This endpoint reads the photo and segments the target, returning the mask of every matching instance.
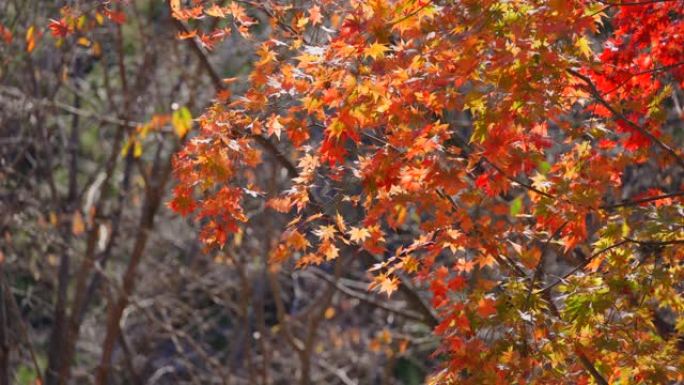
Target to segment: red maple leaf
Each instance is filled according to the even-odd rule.
[[[48,27],[50,29],[51,33],[54,37],[62,38],[67,36],[71,31],[71,29],[63,19],[59,20],[51,19]]]

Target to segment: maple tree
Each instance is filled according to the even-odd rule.
[[[0,271],[0,384],[238,383],[261,384],[293,383],[514,384],[683,384],[684,325],[681,260],[684,255],[684,140],[681,99],[684,86],[684,0],[262,0],[125,0],[52,2],[9,0],[0,3]]]
[[[270,253],[272,268],[332,264],[342,270],[342,255],[373,260],[371,287],[390,295],[410,282],[431,292],[428,316],[433,317],[443,367],[432,376],[431,383],[485,384],[538,383],[665,383],[683,380],[681,267],[684,240],[680,94],[684,83],[684,5],[681,1],[497,0],[428,1],[424,0],[320,1],[307,10],[274,2],[231,1],[228,6],[200,1],[188,6],[172,1],[173,16],[187,28],[177,35],[211,49],[232,32],[231,28],[193,29],[186,24],[202,18],[226,19],[246,40],[261,23],[244,9],[264,11],[272,35],[261,43],[245,90],[232,95],[230,85],[243,81],[231,78],[219,91],[216,102],[198,118],[199,126],[173,161],[177,181],[170,207],[183,215],[195,213],[206,249],[226,249],[248,223],[244,202],[258,200],[289,221]],[[290,184],[279,193],[259,184],[254,172],[266,161],[281,166]],[[640,169],[653,177],[634,190],[632,180]],[[55,35],[65,34],[68,28],[57,22],[50,27]]]

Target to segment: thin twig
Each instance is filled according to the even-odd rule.
[[[667,194],[649,197],[637,199],[629,201],[625,201],[614,204],[600,206],[601,209],[605,210],[609,210],[618,208],[638,205],[643,203],[647,203],[660,200],[671,198],[684,195],[684,191]]]
[[[535,294],[546,292],[552,289],[564,281],[570,276],[581,270],[595,258],[604,253],[630,242],[627,240],[623,240],[603,249],[598,251],[585,260],[580,264],[565,274],[560,278],[554,282],[543,288],[535,292]]]
[[[417,313],[393,307],[369,295],[364,294],[350,288],[339,282],[337,282],[330,276],[319,269],[311,269],[314,276],[327,282],[333,284],[336,289],[346,295],[391,313],[416,321],[425,323],[426,319],[424,317]]]
[[[554,232],[546,241],[542,249],[539,261],[535,269],[535,271],[529,286],[527,295],[526,300],[526,307],[529,306],[529,302],[535,285],[537,281],[541,278],[543,267],[544,260],[544,256],[548,247],[552,240],[558,236],[561,232],[569,223],[569,221],[565,221],[562,225],[557,228]]]
[[[25,323],[15,297],[11,292],[11,288],[4,275],[4,272],[0,272],[0,285],[2,285],[2,290],[10,294],[7,297],[13,313],[18,315],[16,319],[19,327],[22,339],[24,340],[31,359],[36,376],[37,381],[41,384],[44,384],[43,376],[37,359],[37,355],[28,334],[28,329]],[[0,262],[1,266],[4,262]]]
[[[631,243],[635,243],[640,245],[653,246],[664,246],[680,244],[684,244],[684,239],[677,239],[666,241],[641,240],[634,239],[630,238],[625,238],[625,240]]]
[[[118,118],[108,116],[82,109],[57,101],[45,99],[39,99],[30,97],[13,88],[3,86],[0,87],[0,91],[12,97],[19,98],[33,102],[40,106],[57,108],[72,115],[77,116],[94,119],[101,122],[117,125],[121,125],[134,128],[144,123],[134,121],[118,119]]]
[[[550,194],[540,190],[536,188],[529,184],[522,182],[511,176],[507,174],[498,166],[482,154],[482,159],[498,172],[503,175],[506,179],[527,189],[538,194],[551,199],[557,199],[556,197]]]

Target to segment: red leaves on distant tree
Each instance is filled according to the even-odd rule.
[[[13,36],[12,32],[0,23],[0,39],[4,41],[5,43],[9,44],[12,42]]]
[[[66,37],[71,31],[71,29],[63,19],[59,20],[51,19],[48,28],[50,29],[51,33],[54,37]]]

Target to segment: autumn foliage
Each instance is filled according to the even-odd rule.
[[[681,287],[684,234],[681,175],[684,162],[682,151],[682,116],[668,116],[669,107],[684,86],[684,5],[678,1],[619,2],[589,1],[374,1],[322,1],[305,12],[274,4],[264,5],[271,16],[272,38],[262,43],[245,94],[222,97],[199,118],[200,128],[175,159],[176,195],[170,205],[182,214],[194,213],[203,225],[202,238],[208,248],[223,248],[247,219],[241,209],[242,201],[258,199],[290,221],[271,253],[272,264],[318,265],[339,259],[343,253],[376,255],[372,287],[391,295],[405,276],[431,291],[430,305],[439,321],[433,332],[440,336],[443,367],[432,379],[435,384],[665,383],[683,380]],[[261,162],[279,162],[292,178],[290,187],[270,197],[250,180],[250,171]],[[243,14],[241,2],[232,2],[230,7],[204,6],[177,10],[176,17],[185,21],[200,17],[228,18],[247,28],[254,22]],[[638,190],[624,188],[635,169],[650,169],[655,178]],[[221,32],[192,32],[209,47]],[[336,192],[324,199],[319,190],[328,185]],[[549,271],[551,260],[561,260],[564,267]],[[387,242],[402,232],[402,242]]]

